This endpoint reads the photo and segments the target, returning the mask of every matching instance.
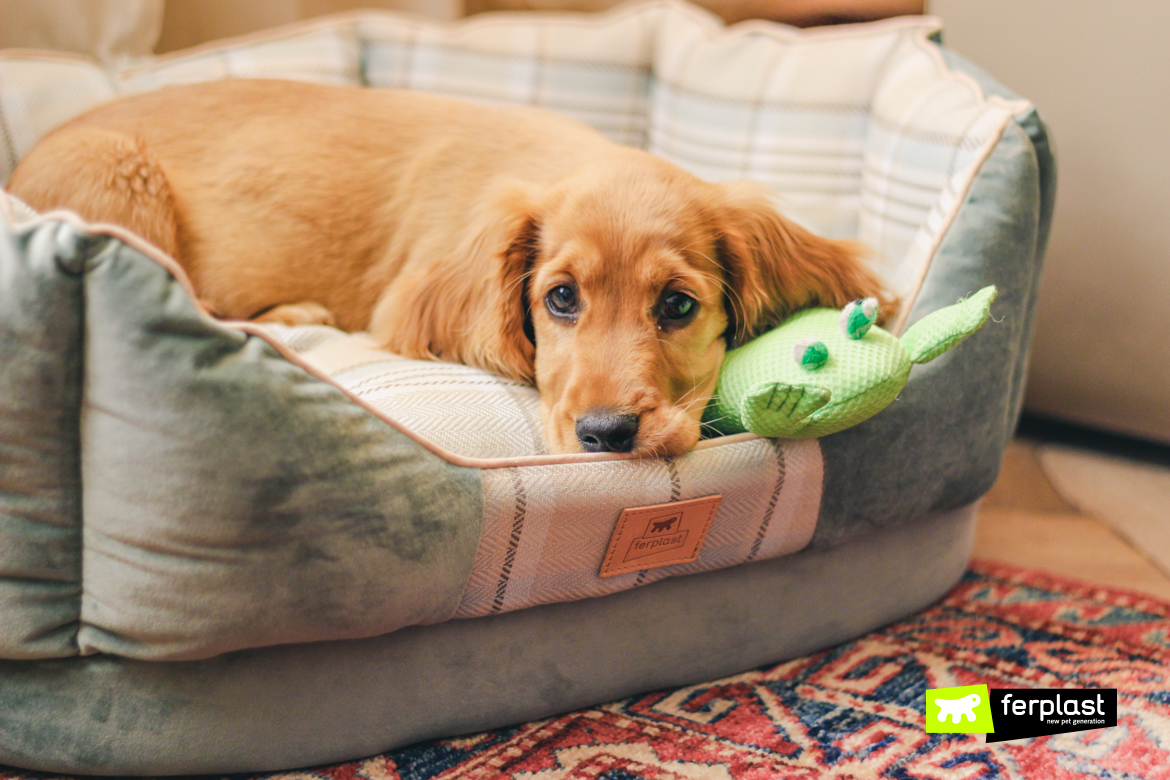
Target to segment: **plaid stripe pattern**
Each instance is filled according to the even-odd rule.
[[[650,88],[652,76],[653,22],[642,6],[617,14],[618,20],[570,15],[533,15],[520,24],[512,15],[493,15],[454,26],[439,26],[427,23],[404,24],[384,17],[361,22],[359,32],[365,43],[365,76],[370,86],[416,89],[488,104],[526,104],[552,110],[592,126],[614,141],[646,148]]]
[[[353,24],[334,25],[328,24],[293,33],[202,48],[175,57],[163,57],[149,64],[131,68],[113,76],[121,93],[138,93],[173,85],[202,82],[230,77],[291,79],[338,85],[358,85],[362,84],[361,65],[362,46],[356,36]]]
[[[1029,105],[985,97],[972,79],[949,71],[927,37],[939,28],[933,19],[909,19],[814,32],[755,22],[724,29],[712,15],[671,0],[631,4],[597,16],[555,14],[487,15],[445,25],[393,14],[359,13],[193,50],[113,72],[78,58],[16,54],[0,56],[0,178],[6,181],[17,161],[49,129],[118,94],[225,77],[274,77],[427,91],[482,102],[541,106],[588,123],[613,140],[645,148],[708,180],[754,179],[772,188],[783,211],[822,235],[863,240],[876,249],[874,263],[909,306],[934,253],[984,159],[1013,115]],[[754,440],[706,447],[676,459],[547,464],[482,469],[485,504],[482,542],[457,617],[468,617],[609,593],[677,574],[702,571],[792,553],[809,543],[819,512],[824,465],[817,441],[789,442]],[[463,366],[406,360],[377,350],[365,337],[318,328],[271,328],[267,331],[378,410],[449,452],[481,459],[544,454],[536,390]],[[624,508],[716,494],[724,496],[697,562],[601,579],[596,576],[616,519]]]

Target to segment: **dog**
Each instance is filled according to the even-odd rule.
[[[677,518],[670,518],[666,520],[654,522],[651,523],[650,533],[663,533],[669,531],[676,521]]]
[[[487,107],[418,92],[326,86],[289,81],[230,79],[166,88],[101,105],[46,135],[18,165],[7,188],[37,210],[70,209],[88,220],[127,227],[178,260],[212,316],[289,324],[326,323],[351,331],[367,330],[387,349],[408,357],[461,362],[537,386],[548,447],[552,453],[608,451],[673,456],[691,449],[700,437],[700,417],[714,390],[725,350],[773,326],[795,310],[814,305],[839,307],[854,299],[877,295],[888,312],[893,300],[862,260],[862,246],[815,236],[776,212],[765,189],[752,183],[708,183],[651,154],[612,142],[584,124],[531,107]]]

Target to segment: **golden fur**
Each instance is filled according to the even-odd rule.
[[[712,393],[727,343],[752,337],[796,309],[811,305],[841,306],[858,297],[882,294],[881,285],[859,260],[859,246],[817,237],[776,213],[763,189],[747,183],[707,183],[650,154],[610,142],[584,125],[536,109],[480,107],[418,92],[331,87],[280,81],[228,80],[161,90],[103,105],[47,135],[21,163],[8,188],[36,209],[70,208],[87,219],[126,226],[173,256],[187,272],[204,305],[217,317],[293,323],[327,322],[347,330],[368,329],[388,349],[410,357],[461,362],[537,384],[550,450],[580,451],[578,420],[617,415],[636,421],[636,436],[603,449],[631,449],[638,454],[680,454],[697,443],[701,411]],[[678,292],[697,303],[686,320],[664,320],[664,300]],[[555,315],[545,296],[568,289],[576,295],[572,316]]]

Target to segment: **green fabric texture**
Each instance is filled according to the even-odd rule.
[[[726,435],[748,431],[769,437],[806,438],[825,436],[864,421],[889,405],[907,382],[912,364],[932,361],[983,326],[996,295],[996,287],[988,286],[966,299],[932,313],[914,325],[900,340],[878,326],[868,327],[863,304],[851,304],[844,312],[823,308],[801,311],[773,330],[727,354],[715,395],[705,414],[704,423]],[[828,359],[820,362],[805,360],[809,343],[820,342],[827,348]]]

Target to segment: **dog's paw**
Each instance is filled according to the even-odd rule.
[[[317,324],[331,326],[335,326],[336,322],[333,313],[319,303],[307,301],[297,303],[278,305],[251,320],[257,323],[293,326]]]

